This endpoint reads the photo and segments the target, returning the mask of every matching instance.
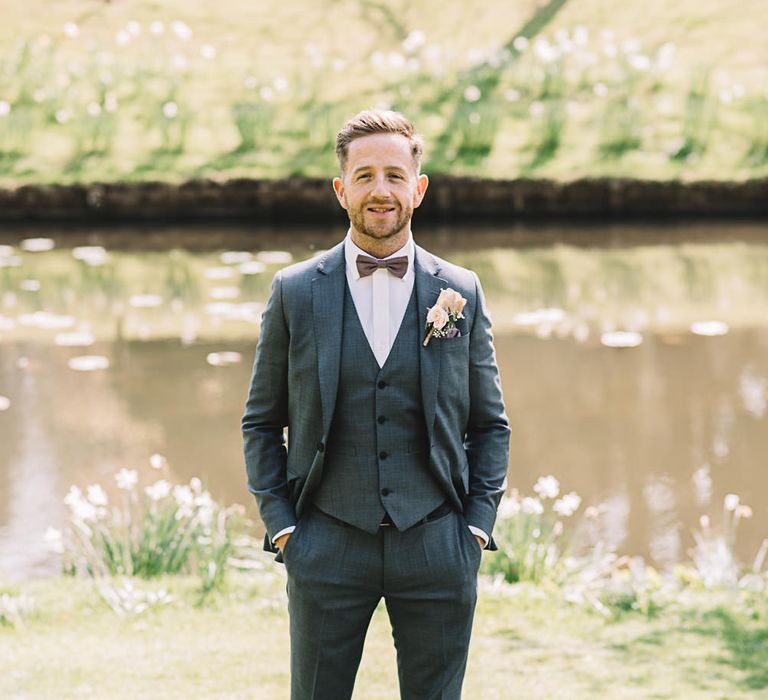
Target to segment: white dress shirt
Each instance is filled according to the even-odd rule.
[[[360,323],[379,367],[383,367],[395,340],[412,294],[415,277],[414,267],[415,247],[411,234],[404,246],[384,259],[406,255],[408,259],[408,267],[404,276],[400,279],[385,268],[379,268],[369,275],[361,277],[357,269],[356,260],[358,255],[373,257],[358,247],[352,240],[350,229],[344,241],[347,282]],[[488,543],[489,537],[484,531],[469,524],[469,529]],[[281,536],[294,530],[296,526],[290,526],[278,532],[273,538],[273,542]]]

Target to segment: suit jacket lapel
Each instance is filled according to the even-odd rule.
[[[447,287],[447,282],[438,276],[440,267],[436,259],[417,244],[415,250],[415,282],[420,330],[419,358],[420,362],[420,379],[423,407],[429,439],[431,444],[436,405],[442,349],[442,343],[431,341],[425,348],[422,343],[426,333],[424,327],[427,310],[435,304],[442,288]]]
[[[344,290],[346,276],[344,260],[344,245],[343,240],[326,253],[317,265],[318,276],[312,280],[312,300],[315,337],[322,411],[323,435],[327,437],[334,411],[338,385],[341,352]]]

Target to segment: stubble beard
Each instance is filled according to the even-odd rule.
[[[380,253],[382,248],[390,247],[386,244],[392,242],[405,232],[412,216],[412,209],[402,209],[399,204],[395,204],[395,211],[399,213],[394,223],[389,227],[369,226],[365,220],[367,206],[375,206],[370,203],[359,209],[349,210],[351,223],[354,229],[364,237],[365,241],[376,249]]]

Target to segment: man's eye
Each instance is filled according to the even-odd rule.
[[[398,174],[392,174],[391,177],[397,179],[402,179],[402,176]]]

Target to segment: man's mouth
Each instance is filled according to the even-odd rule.
[[[379,215],[384,215],[394,211],[394,207],[378,206],[372,206],[367,208],[368,211],[374,214]]]

